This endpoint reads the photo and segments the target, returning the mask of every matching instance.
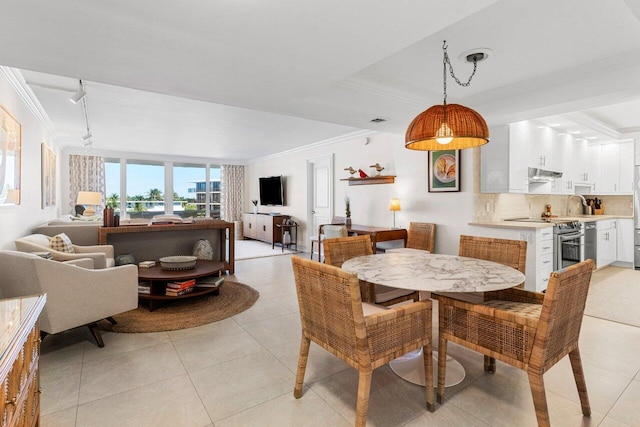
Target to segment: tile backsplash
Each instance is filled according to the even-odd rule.
[[[520,217],[540,217],[545,210],[546,203],[552,205],[552,215],[567,216],[567,205],[570,209],[570,215],[577,215],[582,214],[582,206],[581,201],[577,196],[570,199],[568,195],[538,195],[516,194],[483,194],[475,193],[474,198],[474,221],[489,221]],[[633,215],[633,197],[629,195],[612,196],[601,196],[589,195],[585,197],[591,198],[598,197],[602,200],[605,215]]]

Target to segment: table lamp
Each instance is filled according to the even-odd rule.
[[[77,204],[82,205],[86,205],[87,207],[83,214],[85,216],[94,216],[96,213],[92,206],[97,205],[101,205],[102,201],[102,195],[100,192],[80,191],[77,198]]]
[[[389,205],[389,210],[394,212],[393,213],[393,229],[396,229],[396,223],[395,219],[396,211],[400,211],[401,209],[400,203],[398,198],[391,198]]]
[[[5,203],[9,204],[13,204],[17,205],[20,204],[20,190],[18,189],[8,189],[6,198]]]

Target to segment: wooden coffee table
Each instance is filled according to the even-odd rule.
[[[197,288],[190,292],[179,296],[169,296],[165,295],[167,282],[180,281],[199,278],[209,276],[216,274],[219,276],[225,267],[223,262],[206,260],[197,260],[195,267],[187,270],[164,270],[159,265],[149,268],[138,268],[138,278],[140,282],[149,282],[151,289],[151,294],[145,294],[139,293],[139,300],[144,301],[148,301],[150,311],[154,311],[160,305],[167,301],[190,298],[212,293],[219,294],[219,287],[211,288]]]

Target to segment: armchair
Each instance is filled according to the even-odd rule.
[[[55,250],[50,247],[52,237],[41,234],[33,234],[15,240],[15,244],[18,251],[25,252],[50,252],[53,260],[60,261],[65,261],[82,258],[90,258],[94,260],[94,269],[101,269],[115,266],[114,250],[112,245],[99,245],[85,246],[73,245],[74,253],[69,253]]]
[[[92,259],[78,259],[66,262],[59,262],[45,259],[33,254],[14,251],[0,250],[0,292],[4,298],[47,293],[47,301],[40,318],[40,330],[47,334],[55,334],[75,327],[87,325],[101,348],[105,345],[95,323],[99,320],[107,319],[113,323],[111,316],[137,308],[138,304],[138,289],[137,267],[132,265],[96,270],[85,268],[92,265]]]

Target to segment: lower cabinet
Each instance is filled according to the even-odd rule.
[[[617,260],[617,240],[616,219],[610,220],[601,220],[596,222],[597,238],[597,244],[596,267],[599,268],[612,264]]]
[[[629,263],[634,264],[634,228],[633,219],[617,219],[617,225],[616,229],[617,239],[617,256],[616,258],[618,262]]]
[[[285,219],[289,219],[289,215],[280,215],[243,213],[243,231],[244,237],[262,241],[273,244],[277,243],[281,243],[281,232],[277,225],[283,223]]]

